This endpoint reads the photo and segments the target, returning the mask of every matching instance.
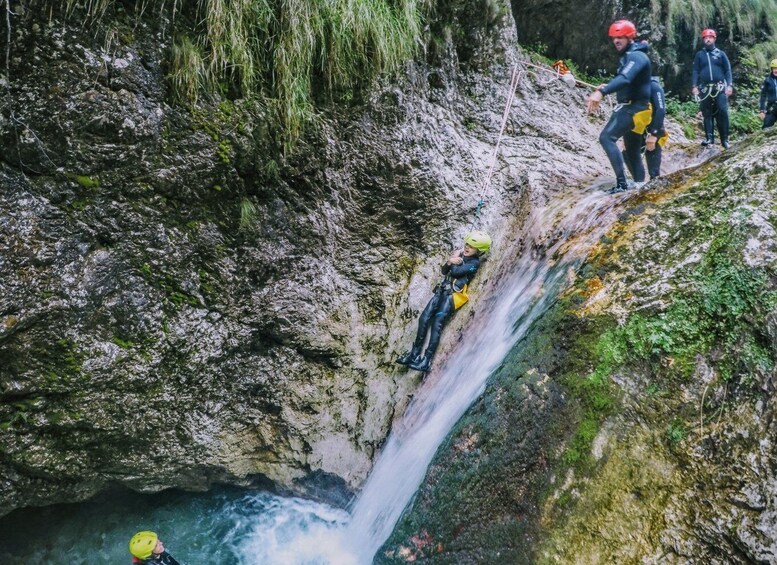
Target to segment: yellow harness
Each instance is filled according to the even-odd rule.
[[[652,119],[652,107],[649,103],[647,109],[635,113],[633,117],[634,127],[632,130],[634,133],[643,134],[650,123]]]
[[[652,120],[652,106],[649,102],[648,108],[635,114],[633,118],[634,126],[632,130],[634,133],[643,134]],[[663,148],[669,136],[667,131],[664,135],[657,140],[658,145]]]
[[[461,291],[453,291],[452,296],[455,310],[458,310],[462,306],[467,303],[469,299],[467,291],[469,286],[465,284]]]

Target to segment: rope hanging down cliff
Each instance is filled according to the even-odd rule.
[[[486,202],[486,195],[495,167],[497,155],[515,96],[517,86],[521,79],[528,71],[519,67],[522,65],[556,75],[544,84],[546,85],[556,79],[560,79],[569,86],[573,87],[579,84],[592,88],[597,88],[586,82],[576,79],[567,66],[561,59],[553,64],[551,69],[529,62],[518,63],[513,66],[507,98],[501,124],[496,143],[493,149],[486,174],[483,179],[479,192],[478,200],[475,210],[473,219],[470,225],[470,230],[475,227],[479,220],[481,211]]]

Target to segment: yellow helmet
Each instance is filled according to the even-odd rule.
[[[770,63],[770,68],[777,68],[777,59],[773,59]]]
[[[157,534],[151,531],[140,531],[132,537],[129,543],[129,551],[136,558],[144,560],[151,556],[156,546],[158,539]]]
[[[465,243],[483,253],[489,251],[492,243],[491,237],[486,233],[482,231],[473,231],[466,235],[464,239]]]

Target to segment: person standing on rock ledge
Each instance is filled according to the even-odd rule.
[[[480,266],[480,256],[490,250],[492,242],[489,235],[481,231],[474,231],[465,236],[463,249],[455,251],[441,268],[444,278],[437,286],[432,297],[419,318],[417,335],[411,350],[399,357],[396,362],[421,372],[427,372],[440,341],[441,333],[444,325],[452,313],[467,301],[466,288]],[[422,346],[431,327],[431,334],[425,353],[421,355]]]
[[[759,106],[759,117],[763,122],[762,129],[769,128],[777,122],[777,59],[773,59],[770,63],[770,74],[764,79],[760,93]]]
[[[666,112],[664,91],[657,76],[653,76],[651,80],[650,121],[644,133],[640,134],[630,131],[624,136],[624,141],[627,147],[631,144],[635,144],[640,147],[640,151],[637,155],[641,161],[643,150],[650,180],[654,180],[660,176],[660,171],[662,155],[662,149],[668,138],[668,134],[665,129],[664,124]],[[635,175],[635,167],[631,160],[633,152],[624,151],[623,154],[625,163],[635,181],[643,181],[645,177],[639,178]]]
[[[721,144],[726,150],[729,146],[729,120],[728,97],[733,94],[733,83],[731,67],[728,57],[724,52],[715,46],[716,38],[716,32],[711,29],[704,29],[701,34],[704,47],[696,53],[693,63],[692,72],[692,95],[700,98],[700,109],[704,119],[705,139],[700,145],[706,146],[714,144],[714,122],[717,122],[717,127],[720,137]]]
[[[616,185],[609,192],[613,193],[626,191],[629,187],[626,180],[624,159],[617,145],[617,140],[633,130],[640,134],[644,131],[644,124],[639,132],[634,115],[647,109],[650,98],[651,64],[646,52],[648,48],[645,42],[635,43],[637,32],[634,24],[627,20],[618,20],[611,25],[608,32],[617,51],[620,55],[619,65],[616,76],[608,83],[600,85],[587,99],[587,112],[592,113],[597,110],[605,94],[616,93],[618,105],[600,135],[599,140],[609,159],[616,177]],[[627,144],[626,149],[635,168],[634,175],[644,180],[644,169],[638,144]]]
[[[163,544],[155,532],[149,531],[140,531],[133,536],[129,543],[129,550],[133,557],[132,561],[133,565],[181,565],[170,554],[166,552]]]

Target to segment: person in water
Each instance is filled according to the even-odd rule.
[[[777,59],[773,59],[770,64],[770,72],[764,80],[761,88],[759,104],[759,118],[763,121],[762,130],[771,127],[777,120]]]
[[[397,363],[409,366],[412,369],[422,372],[428,371],[439,343],[443,327],[456,307],[454,300],[454,293],[464,290],[476,273],[480,265],[480,257],[490,249],[492,241],[489,235],[481,231],[473,231],[464,238],[464,248],[454,251],[441,269],[443,279],[436,287],[433,295],[419,318],[417,335],[411,350],[407,352],[397,359]],[[424,342],[429,331],[430,336],[425,353],[421,355]]]
[[[729,145],[729,130],[728,97],[733,94],[733,82],[730,62],[726,54],[715,46],[716,38],[716,32],[711,29],[703,29],[702,34],[703,48],[696,53],[693,63],[692,72],[692,94],[700,99],[700,109],[704,120],[705,140],[700,144],[705,146],[714,144],[714,123],[716,121],[722,147],[727,149]]]
[[[599,140],[609,159],[616,177],[616,185],[609,191],[612,193],[626,191],[629,187],[626,178],[624,160],[616,141],[636,127],[635,115],[647,109],[650,98],[651,64],[646,52],[648,48],[647,43],[634,41],[637,34],[635,25],[627,20],[618,20],[610,26],[608,33],[620,57],[617,74],[610,82],[600,85],[587,99],[587,111],[591,113],[597,110],[605,94],[615,93],[618,105],[599,136]],[[644,178],[644,169],[638,144],[632,144],[625,147],[634,166],[634,176]]]
[[[181,565],[165,549],[163,543],[154,531],[140,531],[133,536],[129,543],[129,550],[133,558],[132,563],[146,565]]]
[[[644,168],[642,168],[642,177],[636,176],[635,170],[637,169],[631,159],[635,156],[641,160],[643,151],[647,165],[647,169],[651,180],[659,178],[662,155],[662,148],[669,136],[664,127],[664,122],[666,113],[665,94],[658,78],[654,76],[651,81],[650,116],[650,121],[643,134],[630,131],[624,136],[624,143],[627,148],[634,145],[640,147],[638,152],[628,150],[623,152],[624,160],[635,182],[645,181]]]

